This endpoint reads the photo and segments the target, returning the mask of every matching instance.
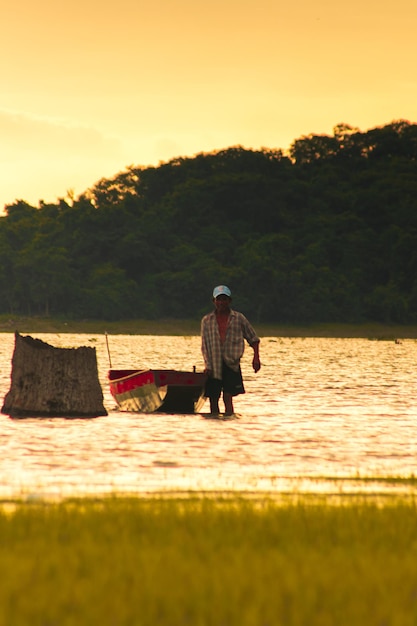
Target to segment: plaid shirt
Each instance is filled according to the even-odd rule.
[[[202,352],[206,368],[212,372],[213,378],[222,379],[222,360],[234,371],[238,371],[241,358],[244,352],[244,339],[252,346],[260,341],[251,325],[245,316],[239,312],[231,310],[228,321],[225,341],[222,345],[215,311],[213,311],[202,318],[201,326]]]

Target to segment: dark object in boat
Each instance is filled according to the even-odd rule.
[[[13,417],[95,417],[108,414],[103,404],[103,393],[99,382],[95,347],[56,348],[40,340],[27,336],[22,336],[16,331],[15,336],[15,345],[12,361],[11,386],[5,397],[1,412]]]
[[[152,369],[144,370],[112,370],[109,373],[110,390],[119,408],[124,411],[128,411],[148,413],[154,412],[173,413],[197,413],[205,401],[204,390],[207,377],[204,373],[170,370],[156,370]]]

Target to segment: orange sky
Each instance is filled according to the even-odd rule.
[[[64,4],[53,0],[21,0],[2,8],[0,119],[0,207],[21,198],[37,206],[39,200],[54,202],[72,189],[77,196],[103,177],[111,177],[131,165],[157,165],[160,161],[240,145],[249,148],[288,148],[293,140],[310,133],[331,133],[336,124],[344,122],[364,130],[404,118],[417,123],[417,4],[415,0],[211,0],[207,2],[200,0],[75,0]]]

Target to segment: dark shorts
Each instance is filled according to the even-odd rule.
[[[205,396],[209,398],[216,399],[220,397],[222,390],[234,396],[245,393],[242,376],[241,367],[237,372],[229,368],[223,361],[222,368],[222,380],[212,378],[208,378],[205,388]]]

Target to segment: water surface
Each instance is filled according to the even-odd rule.
[[[92,346],[96,348],[100,380],[108,415],[92,419],[37,418],[15,419],[0,415],[0,498],[24,495],[28,498],[117,493],[143,494],[195,490],[199,491],[353,493],[357,492],[410,493],[415,489],[413,481],[391,481],[386,478],[410,478],[416,473],[417,457],[416,363],[417,344],[414,339],[400,342],[359,339],[295,338],[263,337],[261,344],[262,369],[256,376],[251,369],[251,349],[247,348],[241,364],[247,393],[235,399],[235,409],[241,418],[233,421],[209,420],[200,415],[132,414],[118,411],[108,389],[107,376],[110,360],[114,368],[144,367],[203,370],[199,337],[174,337],[109,335],[109,356],[104,335],[32,334],[55,347]],[[13,333],[0,333],[0,388],[1,402],[9,389],[14,339]]]

